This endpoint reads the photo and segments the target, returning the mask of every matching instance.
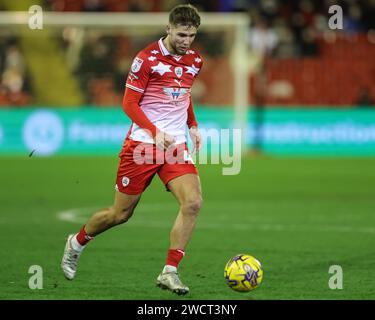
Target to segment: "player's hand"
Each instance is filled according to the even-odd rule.
[[[190,138],[192,139],[193,147],[192,153],[196,152],[200,150],[202,146],[202,141],[201,134],[198,128],[194,126],[189,129]]]
[[[175,143],[175,139],[173,137],[162,131],[159,131],[154,139],[157,147],[161,150],[166,150],[172,145]]]

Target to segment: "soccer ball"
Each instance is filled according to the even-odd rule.
[[[227,285],[232,289],[236,291],[243,292],[247,292],[253,290],[259,286],[262,280],[263,276],[263,272],[261,264],[257,259],[252,256],[245,254],[238,254],[229,260],[225,266],[224,271],[224,276],[227,282]]]

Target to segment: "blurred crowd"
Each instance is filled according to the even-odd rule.
[[[318,39],[319,35],[329,30],[328,18],[332,15],[328,13],[330,7],[334,5],[340,5],[343,10],[343,22],[345,33],[351,33],[366,32],[372,29],[375,31],[375,1],[369,0],[325,0],[321,1],[303,0],[288,0],[284,1],[276,0],[251,0],[247,1],[236,1],[244,4],[244,9],[250,14],[252,23],[251,28],[252,32],[249,39],[251,45],[254,50],[279,57],[302,56],[315,56],[319,54],[319,50]]]
[[[344,29],[348,32],[352,32],[365,31],[371,29],[375,29],[375,0],[324,0],[320,1],[306,0],[191,0],[187,1],[181,0],[45,0],[47,6],[54,11],[63,11],[122,12],[126,11],[133,12],[148,12],[169,11],[174,5],[185,3],[190,3],[194,5],[203,12],[248,12],[253,20],[253,25],[261,25],[274,30],[280,28],[286,28],[294,35],[297,41],[303,38],[302,31],[309,27],[318,30],[323,30],[327,28],[327,18],[329,7],[333,5],[338,5],[342,7],[344,15]]]
[[[17,39],[13,37],[0,37],[0,105],[10,105],[17,106],[26,105],[31,102],[31,98],[28,77],[26,65],[24,57],[17,42]]]
[[[375,0],[324,0],[320,1],[304,0],[193,0],[186,1],[176,0],[44,0],[43,7],[48,10],[65,12],[70,11],[97,12],[153,12],[168,11],[177,4],[190,3],[196,6],[202,12],[244,12],[250,15],[251,23],[246,41],[251,52],[267,57],[278,58],[320,57],[322,48],[319,40],[324,32],[328,31],[329,7],[333,5],[339,5],[343,8],[344,18],[344,34],[367,33],[375,43]],[[106,105],[118,105],[122,95],[127,72],[135,52],[152,39],[144,39],[144,43],[135,43],[133,38],[127,35],[104,35],[94,31],[86,34],[80,46],[74,45],[77,34],[67,27],[61,38],[61,46],[66,50],[72,72],[79,78],[87,104]],[[0,38],[0,105],[19,105],[32,103],[29,81],[29,75],[25,58],[15,38]],[[201,32],[197,40],[196,46],[201,47],[206,58],[227,54],[221,46],[220,34],[216,35]],[[197,86],[197,92],[204,90],[204,82]],[[200,46],[200,42],[205,44]]]
[[[316,38],[317,33],[322,32],[328,29],[329,7],[337,4],[342,7],[344,15],[344,32],[363,32],[373,29],[375,33],[375,0],[324,0],[320,1],[306,0],[193,0],[186,1],[180,0],[45,0],[47,6],[53,11],[84,11],[99,12],[103,11],[114,12],[148,12],[169,11],[174,5],[185,3],[191,3],[203,12],[247,12],[251,18],[251,23],[248,41],[253,50],[270,53],[279,56],[296,56],[317,55],[319,50]]]
[[[375,0],[323,0],[319,1],[307,0],[237,0],[207,1],[193,0],[188,2],[195,4],[205,11],[220,11],[243,12],[248,13],[251,19],[248,42],[252,50],[265,54],[280,57],[315,56],[319,54],[318,35],[328,30],[329,8],[334,5],[339,5],[343,10],[343,23],[345,32],[350,33],[367,32],[372,29],[375,33]]]

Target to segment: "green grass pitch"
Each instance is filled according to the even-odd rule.
[[[267,299],[374,299],[375,277],[375,159],[329,158],[276,158],[268,157],[244,158],[240,175],[223,177],[220,165],[203,165],[199,167],[203,188],[204,202],[193,238],[187,249],[187,254],[180,266],[181,279],[192,289],[188,296],[180,297],[156,287],[155,280],[164,263],[169,241],[169,231],[179,208],[172,195],[165,191],[157,176],[145,193],[133,217],[127,224],[119,226],[97,237],[86,249],[81,258],[76,280],[66,281],[60,269],[60,263],[67,234],[77,231],[93,210],[110,205],[113,199],[113,187],[117,163],[117,157],[64,157],[42,158],[24,156],[16,158],[0,157],[0,244],[1,250],[0,299],[234,299],[262,300]],[[259,288],[249,293],[237,293],[227,287],[223,277],[223,268],[228,259],[239,252],[253,255],[263,263],[264,280]],[[331,265],[340,265],[343,270],[343,290],[331,290],[327,284],[331,275],[328,271]],[[31,290],[28,285],[31,275],[27,272],[32,264],[43,267],[43,290]]]

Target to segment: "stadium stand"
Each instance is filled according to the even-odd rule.
[[[251,98],[261,94],[263,103],[267,106],[336,106],[347,107],[355,105],[365,90],[369,103],[374,101],[375,93],[375,41],[375,1],[327,0],[323,1],[301,0],[261,0],[239,1],[230,0],[212,1],[194,0],[190,1],[138,0],[44,0],[44,6],[53,11],[117,12],[152,12],[167,11],[176,4],[190,2],[204,12],[217,11],[239,11],[248,13],[251,18],[251,23],[246,41],[249,48],[249,61],[252,66],[249,92]],[[77,56],[77,62],[72,68],[74,74],[79,80],[86,104],[105,106],[117,105],[123,92],[123,85],[133,57],[142,44],[134,42],[134,38],[123,35],[105,35],[98,33],[92,35],[85,40]],[[231,92],[227,91],[227,83],[233,76],[227,61],[222,55],[228,54],[216,47],[220,39],[210,39],[203,34],[197,40],[196,47],[200,46],[199,41],[212,41],[212,45],[202,46],[205,63],[204,71],[200,76],[195,93],[197,101],[203,104],[228,105],[233,101]],[[33,103],[33,91],[27,86],[28,66],[23,62],[24,67],[11,70],[5,65],[11,50],[15,50],[22,62],[22,51],[17,46],[4,44],[4,39],[0,39],[2,45],[0,70],[1,74],[0,93],[0,105],[17,105]],[[330,30],[328,26],[328,8],[335,3],[342,6],[344,14],[344,31]],[[66,51],[71,44],[68,30],[64,30],[61,39],[61,48]],[[215,88],[215,93],[208,101],[205,93],[209,89]],[[17,93],[13,92],[17,85],[21,87]]]

